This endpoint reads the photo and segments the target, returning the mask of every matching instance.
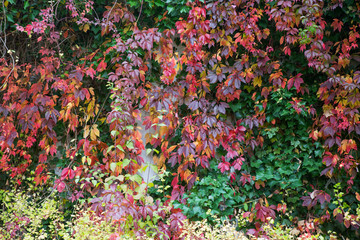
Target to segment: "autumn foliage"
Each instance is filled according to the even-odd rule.
[[[227,208],[242,212],[248,223],[243,231],[252,236],[270,237],[266,226],[277,223],[293,228],[300,239],[310,239],[333,230],[337,235],[353,238],[359,234],[359,155],[358,149],[360,129],[360,73],[359,68],[360,4],[352,0],[308,0],[280,1],[276,0],[190,1],[185,5],[168,0],[167,5],[160,1],[66,1],[21,4],[15,1],[5,1],[3,7],[8,16],[2,16],[0,82],[0,172],[3,189],[11,182],[19,187],[30,184],[40,185],[49,184],[70,202],[91,198],[89,205],[96,214],[119,224],[119,235],[132,220],[145,221],[160,216],[152,230],[157,238],[180,239],[182,222],[186,217],[180,209],[172,206],[173,202],[186,208],[195,184],[200,194],[201,186],[195,183],[213,174],[227,175],[226,186],[233,190],[233,198],[223,194],[218,213]],[[169,173],[163,183],[171,186],[160,199],[149,200],[148,189],[156,187],[145,183],[139,175],[144,166],[143,151],[151,153],[156,171]],[[142,225],[133,224],[134,236],[141,237],[147,234]],[[142,130],[150,130],[146,136],[141,135]],[[225,217],[234,218],[234,213]]]

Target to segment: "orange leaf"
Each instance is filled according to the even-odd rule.
[[[356,194],[356,198],[359,202],[360,200],[360,195],[357,191],[355,194]]]

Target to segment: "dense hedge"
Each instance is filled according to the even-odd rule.
[[[317,0],[273,1],[269,0],[199,1],[145,0],[115,1],[98,0],[24,1],[7,0],[2,3],[1,27],[0,104],[0,185],[5,197],[11,188],[25,189],[46,185],[57,193],[56,201],[61,201],[65,221],[70,221],[70,213],[78,203],[87,210],[89,206],[101,221],[114,221],[110,236],[148,237],[185,238],[182,225],[186,217],[194,221],[206,219],[210,224],[216,224],[215,215],[225,221],[233,219],[241,212],[244,222],[237,227],[250,235],[277,238],[287,235],[308,238],[358,237],[360,220],[358,166],[360,86],[359,51],[360,4],[353,0]],[[147,185],[138,174],[143,168],[142,150],[152,154],[155,163],[152,167],[162,179]],[[14,219],[4,197],[1,203],[8,219]],[[145,129],[153,128],[153,134],[141,137],[140,122]],[[24,234],[20,227],[16,236]]]

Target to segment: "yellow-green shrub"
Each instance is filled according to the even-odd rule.
[[[3,208],[0,218],[1,223],[0,226],[0,237],[3,239],[20,239],[24,240],[37,239],[56,239],[63,234],[65,227],[63,215],[59,209],[60,203],[51,195],[41,199],[38,194],[27,195],[23,192],[17,192],[13,191],[11,192],[2,190],[0,192]]]

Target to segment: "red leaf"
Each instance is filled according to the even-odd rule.
[[[334,28],[335,32],[337,29],[340,33],[343,25],[343,22],[338,20],[339,19],[334,19],[333,23],[330,25]]]
[[[39,162],[41,163],[45,163],[47,160],[47,155],[45,154],[40,154],[39,158]]]
[[[235,172],[232,172],[230,175],[230,177],[231,183],[236,180],[236,176]],[[234,195],[235,197],[235,193],[234,191]]]
[[[69,168],[64,168],[61,174],[61,180],[63,180],[67,177]]]
[[[235,170],[241,170],[241,169],[244,159],[241,155],[238,159],[237,158],[233,165]]]
[[[101,72],[105,70],[107,66],[107,63],[102,60],[99,64],[96,70],[99,72]]]
[[[171,183],[171,186],[175,187],[178,183],[178,176],[174,177],[174,178]]]
[[[346,220],[345,219],[344,224],[346,227],[347,228],[351,227],[350,226],[350,222],[351,224],[350,220]]]
[[[43,171],[43,164],[39,164],[41,165],[38,165],[35,171],[35,174],[38,175]]]
[[[69,179],[73,179],[75,176],[75,171],[71,169],[70,169],[68,173],[68,175]]]
[[[61,174],[61,180],[65,180],[66,178],[73,179],[75,176],[75,171],[69,168],[64,168]]]
[[[50,148],[50,153],[53,157],[55,155],[57,151],[56,146],[57,145],[52,145]]]
[[[134,199],[132,195],[130,193],[129,195],[128,193],[127,198],[131,204],[134,204]]]
[[[93,80],[95,73],[96,75],[96,71],[91,67],[89,67],[86,71],[86,75],[87,75],[91,77]]]
[[[59,192],[63,192],[63,190],[64,190],[66,186],[64,182],[63,183],[62,181],[58,184],[57,189]]]
[[[226,171],[230,170],[230,163],[225,161],[220,163],[219,162],[218,169],[220,169],[221,173],[225,172]]]

